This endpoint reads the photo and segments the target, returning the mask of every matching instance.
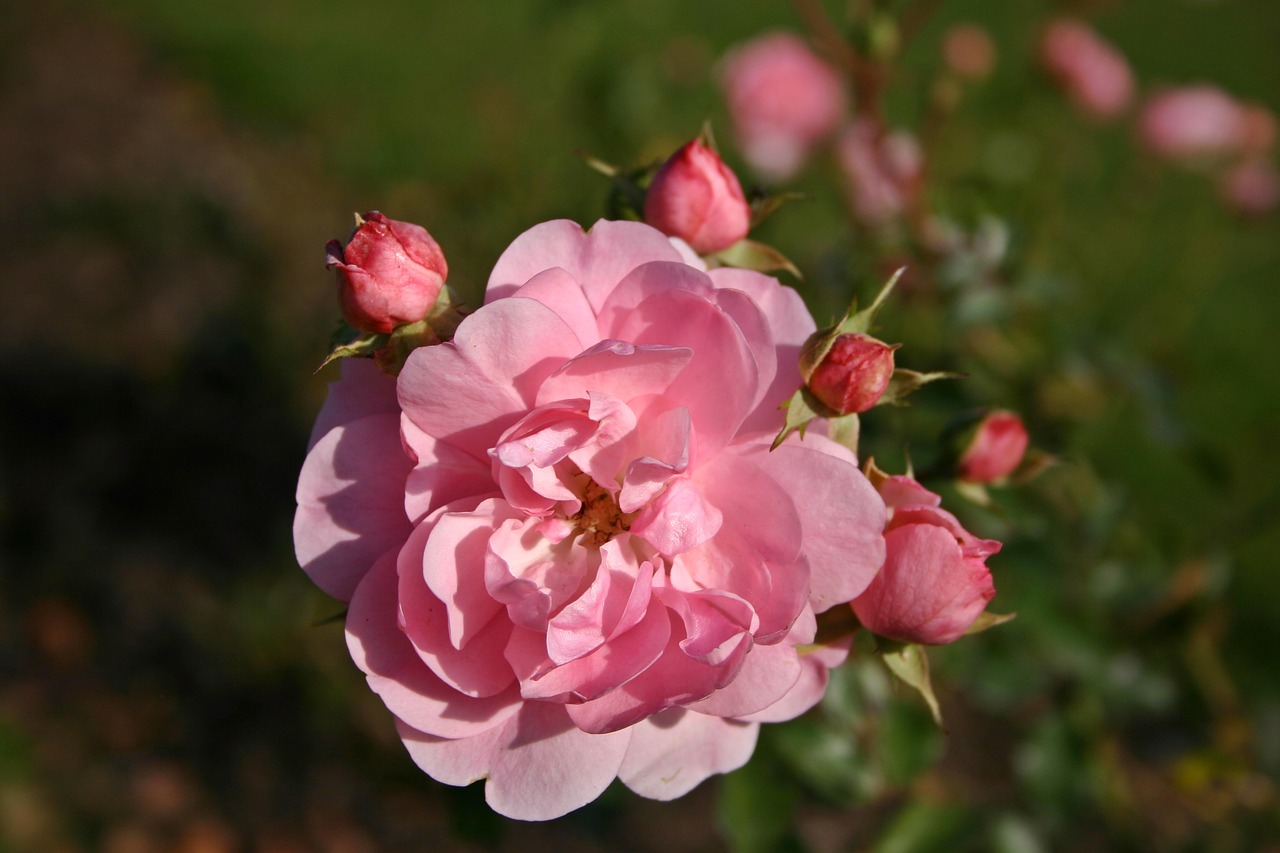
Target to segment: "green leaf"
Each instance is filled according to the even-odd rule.
[[[708,261],[731,267],[752,270],[765,273],[780,270],[785,270],[802,281],[803,277],[796,266],[775,248],[754,241],[743,239],[727,248],[708,256]]]
[[[796,201],[802,200],[806,197],[802,193],[789,192],[785,193],[762,195],[751,200],[750,207],[750,229],[754,230],[759,225],[787,204]]]
[[[942,728],[943,724],[940,707],[931,685],[928,660],[924,649],[919,645],[886,641],[882,648],[882,658],[889,669],[900,680],[920,693],[928,706],[936,723]]]
[[[799,849],[792,831],[797,798],[796,785],[779,784],[778,774],[784,771],[767,751],[759,751],[746,766],[722,778],[717,806],[717,825],[734,853],[774,853],[778,851]]]
[[[1017,613],[999,614],[983,611],[965,632],[966,635],[980,633],[997,626],[1011,621],[1017,617]]]
[[[947,853],[959,849],[965,849],[964,844],[972,835],[972,816],[960,807],[917,802],[906,806],[898,813],[872,849],[873,853]]]
[[[876,315],[883,306],[885,302],[906,270],[906,266],[897,270],[887,281],[873,301],[867,308],[855,313],[856,301],[851,305],[845,316],[837,327],[837,335],[842,334],[867,334],[872,326]]]

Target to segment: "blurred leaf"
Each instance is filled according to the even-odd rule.
[[[886,777],[891,784],[900,787],[908,786],[913,779],[940,757],[943,747],[943,736],[927,712],[914,702],[897,701],[890,704],[881,718],[879,728],[878,749]]]
[[[893,372],[888,387],[876,405],[891,405],[898,406],[907,405],[906,398],[924,385],[943,379],[956,379],[965,378],[966,374],[946,371],[937,371],[924,373],[897,367]]]
[[[758,750],[754,758],[742,768],[725,776],[721,783],[717,808],[717,822],[733,853],[773,853],[803,849],[795,838],[792,828],[797,800],[795,785],[780,784],[777,762],[766,750]]]
[[[953,853],[966,847],[965,841],[971,838],[973,819],[964,809],[952,806],[944,806],[918,802],[906,806],[900,811],[872,849],[873,853]]]
[[[802,281],[803,277],[798,268],[776,248],[747,239],[743,239],[729,247],[711,255],[707,258],[726,266],[766,273],[784,270]]]
[[[1011,621],[1017,617],[1017,613],[1001,614],[984,611],[978,617],[966,631],[965,634],[973,634],[980,633],[994,627]]]

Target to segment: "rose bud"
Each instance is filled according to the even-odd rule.
[[[681,238],[700,254],[709,254],[726,248],[746,237],[750,224],[750,210],[738,179],[713,149],[696,138],[676,152],[656,173],[647,191],[644,208],[645,222],[671,236]]]
[[[1149,150],[1164,157],[1193,160],[1229,157],[1248,147],[1252,137],[1260,134],[1257,118],[1228,93],[1213,85],[1196,85],[1166,90],[1149,98],[1143,108],[1139,130],[1143,142]]]
[[[812,52],[802,39],[788,32],[775,32],[756,39],[735,49],[724,61],[722,78],[729,112],[744,156],[759,173],[770,180],[785,180],[797,172],[812,149],[835,130],[845,110],[846,95],[838,73]]]
[[[873,407],[887,389],[894,370],[894,352],[896,348],[865,334],[843,334],[838,337],[829,351],[810,376],[808,386],[811,393],[827,406],[843,415],[863,412]]]
[[[904,642],[938,645],[952,642],[964,634],[996,593],[985,559],[1001,550],[1001,542],[974,537],[949,513],[939,508],[941,498],[907,476],[890,476],[878,486],[890,514],[885,532],[886,562],[865,591],[850,603],[860,623],[875,634]]]
[[[1040,45],[1040,62],[1046,71],[1064,91],[1069,99],[1083,112],[1101,120],[1114,118],[1127,109],[1134,96],[1135,84],[1128,62],[1118,50],[1089,27],[1078,21],[1064,19],[1052,23],[1046,30]]]
[[[367,333],[389,333],[397,326],[422,321],[431,311],[447,276],[447,264],[442,250],[426,230],[418,225],[389,219],[376,210],[358,218],[358,225],[345,248],[336,239],[326,245],[326,267],[339,270],[339,295],[343,316],[352,327]]]
[[[992,483],[1003,479],[1013,472],[1021,462],[1028,445],[1029,437],[1021,418],[1015,413],[1001,410],[990,413],[980,421],[968,444],[961,454],[958,464],[958,474],[961,480],[976,483]]]

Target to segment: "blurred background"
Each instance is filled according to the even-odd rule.
[[[996,42],[996,68],[925,142],[932,203],[1001,244],[994,262],[935,270],[881,315],[902,366],[970,372],[963,389],[923,390],[913,408],[863,417],[868,443],[885,465],[900,471],[910,447],[927,447],[957,405],[984,401],[1023,412],[1035,445],[1061,461],[1031,484],[995,493],[995,507],[957,509],[971,529],[1003,539],[992,609],[1020,617],[933,657],[948,733],[937,731],[917,697],[890,685],[868,654],[844,670],[819,713],[766,731],[752,764],[669,805],[643,800],[616,786],[592,806],[547,825],[516,824],[488,813],[479,788],[447,789],[416,771],[346,651],[336,602],[314,589],[292,559],[293,490],[311,422],[335,368],[314,375],[338,315],[321,248],[369,208],[426,225],[448,253],[451,283],[475,299],[497,254],[525,227],[558,216],[589,223],[604,213],[608,182],[582,165],[577,148],[623,165],[662,159],[711,119],[727,161],[749,174],[729,130],[716,65],[731,46],[773,28],[802,29],[786,2],[512,0],[500,3],[301,0],[49,0],[3,4],[7,46],[0,60],[0,215],[9,251],[0,326],[0,851],[63,851],[700,850],[1280,851],[1280,353],[1280,218],[1233,213],[1206,175],[1157,162],[1135,145],[1131,119],[1104,125],[1079,116],[1035,64],[1035,46],[1045,19],[1067,8],[1035,0],[917,1],[920,26],[904,44],[884,94],[891,123],[919,128],[949,26],[964,20],[983,25]],[[1140,90],[1205,81],[1280,111],[1280,8],[1271,0],[1117,0],[1072,5],[1130,59]],[[784,187],[806,193],[757,232],[806,272],[800,287],[820,322],[870,293],[892,253],[849,224],[832,168],[817,163]]]

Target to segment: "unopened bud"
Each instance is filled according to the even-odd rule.
[[[750,226],[750,210],[738,179],[713,149],[696,138],[676,152],[655,174],[645,197],[644,218],[647,223],[669,235],[682,239],[700,254],[713,253],[729,247],[746,237]]]
[[[980,421],[967,446],[963,451],[958,463],[958,476],[964,481],[983,484],[996,482],[1005,478],[1019,466],[1027,449],[1029,437],[1021,418],[1013,412],[1000,410],[990,413]]]
[[[345,248],[336,239],[326,245],[326,266],[339,272],[341,310],[351,327],[367,333],[389,333],[399,326],[423,320],[432,309],[447,277],[447,264],[441,248],[425,229],[415,224],[392,220],[375,211],[358,218],[358,226]]]
[[[894,370],[894,348],[866,334],[845,334],[840,336],[811,375],[808,384],[810,392],[827,406],[843,415],[863,412],[873,407],[887,389]]]

